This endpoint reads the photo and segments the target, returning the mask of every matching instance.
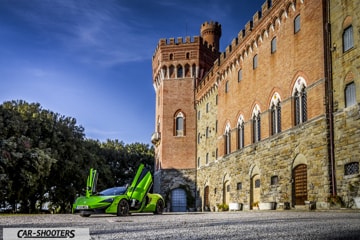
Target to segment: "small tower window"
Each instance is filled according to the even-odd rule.
[[[255,55],[253,58],[253,69],[256,69],[258,66],[258,55]]]
[[[177,68],[177,78],[182,78],[183,76],[183,67],[180,65],[178,65]]]
[[[175,121],[175,136],[183,136],[185,135],[185,131],[184,127],[185,123],[185,119],[183,114],[184,113],[180,112],[176,114]]]
[[[277,41],[276,37],[274,37],[271,42],[271,53],[275,53],[277,49]]]
[[[295,17],[294,22],[294,33],[296,33],[300,31],[300,15],[299,15]]]

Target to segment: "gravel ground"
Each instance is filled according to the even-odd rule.
[[[0,215],[0,236],[3,236],[3,228],[63,228],[67,227],[76,228],[89,228],[91,239],[197,239],[288,239],[360,239],[360,211],[293,211],[250,211],[206,213],[164,213],[163,215],[137,214],[125,217],[119,217],[111,215],[93,215],[88,218],[83,218],[78,215],[64,214],[46,215]]]

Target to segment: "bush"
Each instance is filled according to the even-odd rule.
[[[229,208],[228,204],[224,203],[223,204],[219,204],[218,207],[219,211],[228,211],[229,209]]]

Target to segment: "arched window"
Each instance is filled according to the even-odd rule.
[[[194,63],[192,66],[192,77],[197,77],[196,72],[196,66]]]
[[[277,48],[277,39],[278,38],[274,37],[271,42],[271,53],[275,53]]]
[[[296,82],[296,83],[293,90],[294,106],[294,114],[295,126],[307,121],[307,100],[306,83],[304,79],[300,77]]]
[[[356,104],[356,91],[355,84],[356,83],[352,82],[348,84],[347,84],[345,88],[345,106],[347,107],[352,106]]]
[[[239,121],[238,119],[237,132],[237,138],[238,142],[237,143],[238,149],[240,149],[244,148],[244,123],[243,116],[240,116]]]
[[[225,153],[226,155],[231,153],[231,137],[230,126],[229,123],[226,127],[224,138],[225,142]]]
[[[184,130],[185,121],[184,114],[181,112],[180,112],[176,114],[175,119],[175,136],[185,136],[185,128]]]
[[[209,153],[206,153],[206,164],[209,164]]]
[[[300,31],[300,15],[297,15],[294,20],[294,33],[296,33]]]
[[[270,110],[271,114],[271,134],[273,135],[277,133],[281,132],[281,110],[280,97],[278,93],[275,93],[272,98]]]
[[[256,69],[258,66],[258,55],[255,55],[253,58],[253,69]]]
[[[261,140],[261,124],[260,109],[257,104],[254,109],[252,117],[252,121],[253,143],[255,143]]]
[[[175,68],[172,64],[169,68],[169,78],[174,78],[175,76],[174,77],[175,72]]]
[[[177,68],[177,78],[182,78],[183,76],[183,67],[180,65],[178,65]]]
[[[238,81],[239,83],[242,79],[242,70],[241,68],[238,72]]]
[[[191,76],[190,71],[190,66],[191,65],[187,64],[185,66],[185,77],[190,77]]]
[[[354,47],[353,34],[353,28],[350,24],[350,26],[345,29],[344,28],[343,37],[343,52],[345,52],[349,50]]]
[[[229,89],[229,81],[226,81],[225,86],[225,93],[228,93]]]

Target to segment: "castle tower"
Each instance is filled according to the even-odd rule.
[[[206,22],[202,24],[200,29],[201,35],[201,36],[204,40],[206,42],[210,45],[214,47],[215,50],[219,51],[219,45],[221,34],[221,25],[217,22]]]
[[[155,147],[155,158],[154,191],[162,194],[165,198],[167,207],[172,211],[186,211],[190,208],[194,208],[196,199],[196,114],[194,96],[194,88],[197,83],[211,67],[220,54],[218,50],[221,27],[219,24],[206,24],[202,26],[205,33],[201,34],[217,46],[215,47],[204,41],[206,40],[199,36],[174,39],[174,38],[160,40],[153,56],[152,63],[153,84],[156,95],[155,129],[151,140]]]

